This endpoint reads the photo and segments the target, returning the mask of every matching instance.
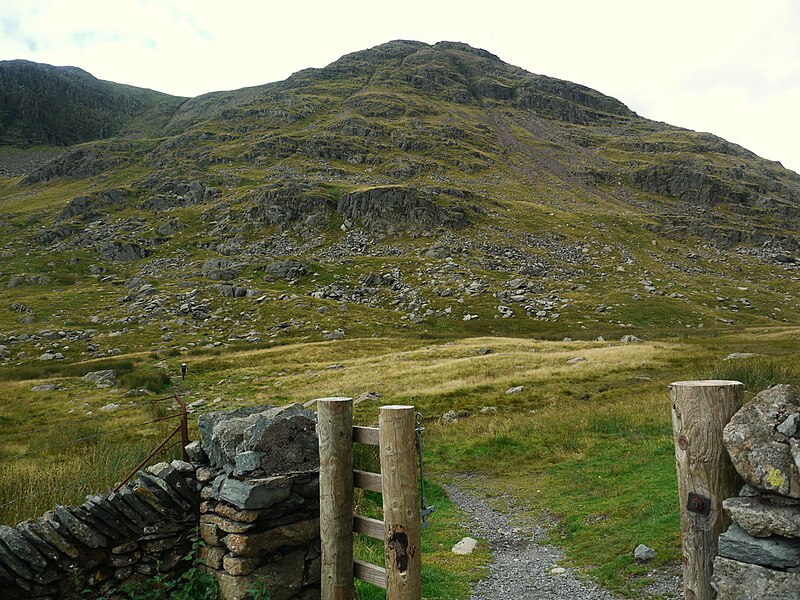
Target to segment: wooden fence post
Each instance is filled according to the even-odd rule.
[[[682,551],[684,567],[684,600],[713,600],[717,594],[711,586],[713,559],[717,553],[719,535],[727,528],[729,521],[722,509],[722,500],[738,494],[742,483],[729,458],[722,441],[722,430],[741,406],[743,397],[743,384],[736,381],[707,380],[675,382],[670,385],[670,390],[680,510]]]
[[[379,415],[380,458],[382,479],[387,587],[387,600],[421,600],[420,510],[416,461],[416,432],[415,407],[391,405],[381,407]]]
[[[320,464],[320,526],[321,548],[321,600],[352,600],[354,587],[353,580],[353,455],[352,398],[324,398],[317,401],[318,413],[317,429],[319,440]]]

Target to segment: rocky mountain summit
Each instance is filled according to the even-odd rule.
[[[321,339],[409,330],[431,335],[456,331],[489,333],[520,332],[561,337],[579,329],[681,329],[797,321],[800,224],[800,176],[723,139],[645,119],[615,99],[583,86],[523,70],[464,43],[395,41],[345,56],[325,68],[300,71],[282,82],[184,99],[97,80],[81,70],[14,61],[0,64],[0,276],[7,286],[0,293],[0,336],[6,363],[25,362],[47,353],[72,358],[103,355],[117,348],[181,350],[236,343],[274,343],[280,339]],[[89,343],[64,344],[68,330],[95,331]],[[37,333],[63,329],[58,341]]]

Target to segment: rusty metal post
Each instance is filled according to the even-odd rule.
[[[382,480],[387,588],[387,600],[421,600],[420,510],[416,461],[417,457],[416,436],[416,412],[413,406],[391,405],[380,407],[379,421],[380,457]]]
[[[182,448],[182,456],[184,461],[190,462],[190,458],[186,450],[186,446],[190,443],[188,431],[188,409],[178,392],[174,392],[174,397],[182,412],[180,427],[180,432]]]

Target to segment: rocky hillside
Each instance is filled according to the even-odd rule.
[[[120,135],[152,135],[163,126],[184,99],[157,92],[99,80],[81,69],[73,67],[59,67],[22,60],[0,61],[0,145],[15,145],[25,147],[35,144],[47,144],[63,146]]]
[[[120,117],[110,126],[99,117],[78,123],[43,105],[1,120],[5,140],[72,144],[50,161],[2,169],[13,154],[0,148],[0,220],[3,290],[0,294],[0,340],[8,364],[33,360],[46,353],[71,359],[131,350],[210,348],[224,344],[276,343],[280,339],[320,339],[410,331],[420,335],[523,332],[551,336],[639,333],[797,322],[800,215],[800,176],[725,140],[641,118],[619,101],[584,86],[528,72],[465,44],[396,41],[345,56],[325,68],[304,70],[281,82],[185,100],[92,79],[107,95],[71,88],[76,107],[90,104]],[[41,66],[41,86],[56,90],[76,71]]]

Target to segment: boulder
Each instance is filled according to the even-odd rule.
[[[290,280],[295,280],[307,274],[308,270],[308,265],[302,261],[290,259],[269,263],[265,268],[265,272],[268,277]]]
[[[800,412],[797,396],[789,385],[778,385],[761,392],[737,412],[723,431],[723,440],[734,466],[745,482],[756,488],[800,499],[800,473],[793,457],[790,438],[776,430],[793,414]]]
[[[150,252],[137,243],[111,240],[111,241],[102,242],[95,247],[101,259],[116,262],[127,262],[144,258],[149,255]]]
[[[432,195],[412,187],[392,186],[382,186],[345,194],[338,200],[337,211],[352,222],[361,221],[366,229],[372,231],[382,229],[390,225],[409,227],[422,227],[428,230],[440,227],[460,229],[470,224],[464,208],[455,204],[445,206],[435,202]]]
[[[244,407],[230,412],[210,412],[199,416],[198,427],[200,433],[202,448],[211,464],[220,468],[234,459],[236,446],[243,440],[244,420],[252,415],[266,410],[271,407],[266,406]],[[235,422],[242,422],[241,426],[236,426]]]
[[[99,387],[108,387],[114,383],[116,379],[116,371],[112,369],[104,370],[90,372],[84,375],[82,379],[84,382],[91,383]]]
[[[226,464],[234,464],[237,454],[251,451],[262,452],[266,454],[261,459],[261,467],[258,471],[260,476],[318,469],[319,456],[314,413],[297,404],[280,407],[257,407],[226,413],[208,413],[200,417],[199,421],[202,443],[212,465],[220,467]]]
[[[202,266],[203,274],[208,278],[215,281],[228,281],[236,278],[244,265],[241,262],[226,258],[216,258],[205,261]]]

